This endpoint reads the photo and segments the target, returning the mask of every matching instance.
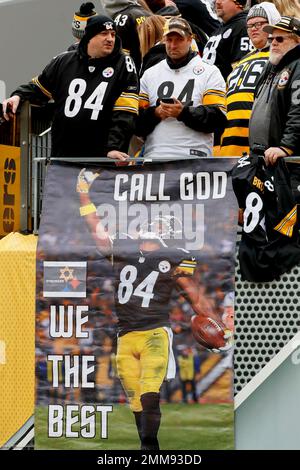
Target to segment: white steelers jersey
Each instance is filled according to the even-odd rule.
[[[198,54],[190,60],[185,66],[172,70],[165,59],[147,70],[141,78],[140,93],[140,107],[144,108],[157,106],[160,99],[175,97],[186,106],[197,107],[201,105],[215,105],[220,106],[224,96],[225,88],[225,83],[221,74],[217,67],[203,62]],[[144,156],[151,158],[174,155],[179,156],[212,156],[213,142],[213,134],[197,131],[187,126],[181,121],[174,118],[168,118],[159,122],[151,133],[146,138]]]

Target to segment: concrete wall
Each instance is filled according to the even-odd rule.
[[[40,73],[43,68],[54,56],[63,51],[74,41],[71,30],[71,24],[74,12],[79,10],[82,0],[6,0],[0,1],[0,98],[0,102],[7,96],[20,84],[28,82],[33,77]],[[100,11],[100,0],[94,1],[96,11]]]

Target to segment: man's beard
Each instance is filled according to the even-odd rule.
[[[277,65],[280,61],[282,58],[284,54],[282,53],[274,52],[270,51],[270,53],[269,60],[272,65]]]
[[[284,52],[275,52],[270,49],[270,55],[269,60],[271,64],[276,65],[277,65],[284,56],[291,50],[295,48],[298,44],[296,42],[295,44],[291,44]]]

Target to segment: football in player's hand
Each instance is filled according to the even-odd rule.
[[[193,335],[196,341],[203,346],[208,349],[217,349],[222,348],[226,345],[226,341],[225,332],[223,328],[221,323],[211,318],[197,315],[194,315],[191,320],[191,327]]]

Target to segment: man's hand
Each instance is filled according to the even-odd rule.
[[[233,347],[233,341],[234,339],[232,330],[226,329],[224,331],[224,336],[223,336],[226,341],[225,345],[224,346],[217,349],[212,349],[212,351],[216,353],[223,352],[227,351]]]
[[[113,159],[118,160],[118,162],[116,162],[116,165],[119,166],[128,165],[127,159],[129,158],[129,155],[123,152],[116,150],[112,150],[107,153],[107,157]]]
[[[161,102],[160,105],[161,106],[163,115],[167,116],[165,117],[167,118],[171,117],[172,118],[177,118],[180,114],[182,111],[184,106],[183,105],[179,100],[174,97],[173,98],[174,102],[173,104],[169,104]]]
[[[89,190],[93,182],[93,181],[101,174],[97,172],[87,171],[84,167],[80,172],[77,178],[77,183],[76,190],[78,193],[85,194],[89,193]]]
[[[166,113],[162,107],[161,103],[160,105],[156,107],[154,113],[156,116],[157,117],[162,120],[166,119],[168,117]]]
[[[165,5],[167,6],[171,6],[176,7],[176,3],[174,1],[170,0],[165,0]]]
[[[16,95],[13,96],[3,101],[2,107],[3,111],[3,116],[8,122],[10,119],[16,112],[20,102],[20,97]]]
[[[244,209],[240,208],[239,207],[238,216],[238,224],[241,226],[243,226],[244,222]]]
[[[284,152],[281,148],[277,147],[271,147],[267,149],[264,154],[265,156],[265,161],[267,165],[274,165],[276,162],[278,158],[287,156],[286,152]]]
[[[155,115],[162,120],[172,117],[177,118],[181,112],[184,106],[183,105],[179,100],[174,97],[172,97],[174,103],[171,104],[165,103],[161,101],[159,106],[155,108]]]

